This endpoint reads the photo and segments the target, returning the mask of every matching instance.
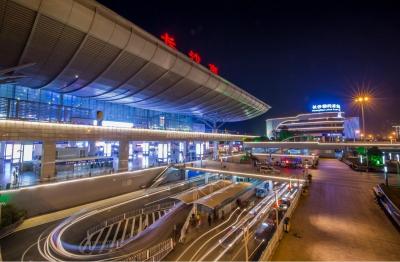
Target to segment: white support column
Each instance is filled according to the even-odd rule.
[[[229,141],[228,144],[229,142],[228,146],[229,144],[229,148],[228,151],[229,149],[229,154],[232,154],[233,152],[233,141]]]
[[[217,141],[213,141],[213,160],[218,160],[219,154],[218,150],[219,142]]]
[[[4,142],[0,142],[0,173],[3,170],[4,166],[5,150],[6,143]]]
[[[171,159],[171,163],[178,163],[179,161],[179,156],[180,152],[179,147],[179,142],[173,141],[171,141],[170,153]]]
[[[96,141],[88,141],[88,156],[90,157],[95,156],[96,152]]]
[[[56,172],[55,168],[56,152],[56,145],[55,141],[47,140],[46,140],[42,142],[42,147],[41,168],[41,180],[48,180],[54,177],[55,177],[55,172]]]
[[[119,143],[119,152],[118,159],[119,157],[118,166],[118,170],[119,172],[123,172],[128,171],[128,166],[129,148],[129,141],[127,140],[120,140]]]

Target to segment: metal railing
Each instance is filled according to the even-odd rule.
[[[194,204],[185,221],[185,222],[182,227],[180,234],[179,242],[182,243],[184,242],[188,228],[189,228],[190,220],[192,216],[195,212],[195,207]]]
[[[269,261],[271,260],[274,253],[279,244],[279,243],[283,236],[284,228],[284,221],[286,217],[291,217],[293,212],[297,206],[301,195],[302,189],[302,187],[300,187],[298,192],[292,203],[285,214],[285,215],[281,220],[278,226],[276,231],[273,236],[269,241],[267,246],[263,252],[259,260],[260,261]]]
[[[167,165],[163,171],[161,172],[153,179],[151,183],[150,188],[153,188],[159,185],[159,184],[162,180],[162,178],[167,171],[170,167],[170,165]]]
[[[168,202],[143,208],[127,212],[110,218],[95,226],[88,229],[87,232],[87,236],[89,236],[96,232],[102,228],[103,228],[116,223],[122,220],[136,216],[151,213],[157,211],[168,209],[172,208],[175,204],[177,202],[173,201],[170,201],[172,202]]]
[[[174,246],[174,242],[172,238],[170,238],[157,244],[147,249],[143,250],[142,250],[131,255],[130,255],[123,260],[127,261],[159,261],[163,258],[170,252],[173,250]]]
[[[85,172],[74,172],[69,175],[55,176],[50,178],[40,179],[40,178],[33,180],[26,184],[23,184],[19,182],[14,184],[10,182],[11,183],[0,184],[0,190],[11,190],[41,185],[61,182],[66,181],[77,180],[85,178],[98,177],[110,175],[114,175],[123,172],[113,169],[115,168],[108,168],[103,170],[93,171],[93,169],[90,169]],[[130,172],[134,172],[142,170],[145,170],[149,168],[153,168],[167,166],[167,163],[161,163],[155,162],[154,164],[150,165],[143,166],[132,170],[125,171],[122,173]],[[22,174],[18,177],[20,178],[25,175]],[[40,177],[39,173],[37,176]],[[9,186],[6,185],[9,184]],[[60,171],[63,172],[65,171]]]

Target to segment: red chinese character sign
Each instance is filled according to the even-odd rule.
[[[161,39],[163,40],[165,44],[172,48],[176,49],[176,43],[174,37],[168,34],[169,33],[165,33],[161,35]],[[199,64],[201,63],[201,58],[200,54],[192,50],[191,49],[188,53],[189,58],[195,62]],[[208,64],[209,70],[213,73],[217,75],[219,74],[219,70],[217,66],[213,64]]]
[[[218,75],[219,74],[219,70],[218,67],[213,64],[208,64],[209,68],[209,70],[213,73]]]
[[[164,43],[169,46],[175,49],[176,49],[176,44],[175,40],[172,36],[167,33],[163,33],[165,34],[161,35],[161,39],[164,40]]]
[[[199,64],[201,61],[201,57],[198,53],[193,51],[194,50],[190,50],[188,54],[190,58],[194,61]]]

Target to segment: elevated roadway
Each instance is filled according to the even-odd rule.
[[[400,143],[378,142],[312,142],[314,141],[306,142],[289,142],[270,141],[266,142],[244,142],[244,146],[248,148],[274,148],[291,149],[289,148],[298,149],[306,149],[329,150],[342,150],[350,148],[363,147],[377,147],[383,149],[400,149]]]
[[[270,175],[258,173],[246,172],[232,171],[224,169],[211,168],[193,167],[185,167],[186,170],[198,171],[202,172],[213,173],[222,174],[228,176],[237,176],[241,177],[252,178],[262,180],[269,180],[285,182],[295,181],[304,182],[306,181],[303,179],[295,179],[291,177],[287,176],[279,175]]]
[[[238,135],[222,133],[215,133],[193,132],[165,130],[157,130],[137,128],[106,127],[86,125],[65,124],[37,122],[9,120],[0,120],[0,141],[19,141],[23,140],[32,141],[41,141],[45,140],[60,141],[70,140],[115,141],[125,140],[128,141],[213,141],[241,141],[246,138],[253,138],[256,136],[244,135]]]

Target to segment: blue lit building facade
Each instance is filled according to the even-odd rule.
[[[344,112],[341,111],[337,112],[326,112],[315,112],[302,114],[292,117],[287,117],[267,119],[266,122],[266,137],[278,139],[281,132],[286,132],[287,139],[302,140],[302,139],[320,141],[337,141],[354,140],[360,138],[360,125],[358,117],[346,117]]]
[[[144,109],[98,100],[53,92],[48,90],[34,89],[13,84],[0,84],[0,119],[16,119],[32,121],[40,121],[66,123],[85,124],[91,125],[95,123],[97,111],[101,111],[104,115],[104,121],[110,125],[119,125],[112,122],[121,122],[121,126],[128,126],[141,128],[205,132],[206,128],[204,123],[196,117],[188,115],[161,112],[152,110]]]

